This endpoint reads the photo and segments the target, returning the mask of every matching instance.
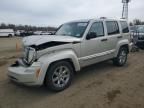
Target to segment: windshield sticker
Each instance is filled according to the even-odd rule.
[[[78,23],[77,26],[82,26],[83,27],[87,26],[87,23]]]
[[[80,35],[81,34],[76,34],[76,37],[79,37]]]

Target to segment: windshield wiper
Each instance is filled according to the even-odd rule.
[[[79,38],[79,37],[73,35],[63,34],[55,34],[58,35],[63,36],[67,36]]]

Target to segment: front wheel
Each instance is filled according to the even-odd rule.
[[[126,64],[127,60],[128,51],[126,47],[121,47],[118,54],[116,58],[113,59],[113,64],[117,66],[122,66]]]
[[[69,62],[65,61],[61,61],[59,62],[53,63],[48,70],[46,76],[45,83],[48,88],[53,91],[61,91],[67,88],[71,84],[73,77],[73,69]]]

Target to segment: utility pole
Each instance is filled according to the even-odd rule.
[[[123,6],[122,15],[122,19],[124,19],[128,20],[128,5],[131,0],[122,0]]]

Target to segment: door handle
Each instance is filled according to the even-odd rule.
[[[103,42],[109,40],[107,39],[102,39],[101,41]]]
[[[116,37],[119,39],[123,37],[121,36]]]

